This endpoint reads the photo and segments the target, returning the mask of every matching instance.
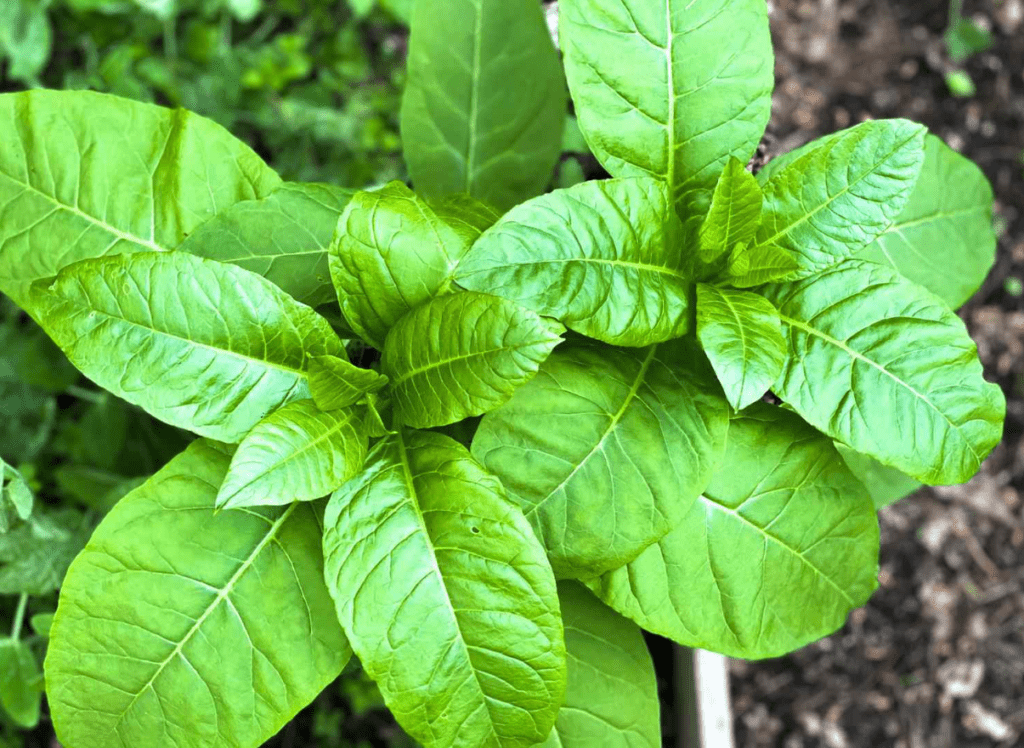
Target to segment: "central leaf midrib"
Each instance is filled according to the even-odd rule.
[[[543,258],[535,260],[515,261],[504,261],[500,264],[478,270],[473,270],[457,276],[456,280],[474,275],[492,272],[503,268],[552,264],[584,263],[627,267],[643,271],[666,275],[689,283],[690,278],[681,272],[666,266],[652,265],[626,260],[586,257],[571,257],[569,258]]]
[[[283,525],[300,504],[296,502],[289,506],[270,527],[265,535],[252,552],[242,563],[239,568],[225,584],[205,610],[198,618],[182,639],[162,662],[152,677],[143,685],[117,718],[114,724],[113,733],[117,731],[128,712],[148,689],[155,689],[155,682],[175,657],[182,656],[184,648],[218,606],[226,600],[236,585],[266,547],[275,537]]]
[[[563,480],[544,497],[525,513],[528,518],[536,513],[577,474],[593,455],[597,453],[620,422],[629,406],[635,398],[645,380],[648,371],[654,359],[658,346],[654,344],[650,350],[634,380],[618,411],[612,417],[601,436],[595,444]]]
[[[462,361],[516,351],[516,350],[537,345],[543,341],[532,341],[525,343],[497,348],[490,348],[483,351],[476,351],[444,359],[414,368],[392,379],[392,387],[396,387],[400,384],[414,377],[429,371]]]

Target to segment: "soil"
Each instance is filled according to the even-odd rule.
[[[994,271],[961,313],[978,345],[988,378],[1001,384],[1009,400],[1005,437],[975,480],[963,487],[925,489],[880,513],[882,536],[879,592],[838,633],[787,657],[758,663],[732,662],[736,742],[743,748],[977,748],[1024,745],[1024,336],[1024,301],[1020,286],[1024,270],[1024,0],[966,0],[963,14],[992,31],[994,46],[961,65],[977,86],[976,96],[955,98],[947,88],[945,74],[956,67],[948,58],[943,40],[949,10],[944,2],[881,0],[770,0],[777,80],[768,149],[781,154],[814,138],[869,118],[906,117],[925,123],[951,146],[980,164],[995,187],[1002,234]]]

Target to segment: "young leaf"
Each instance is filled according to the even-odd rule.
[[[0,142],[0,205],[6,206],[0,234],[0,290],[25,306],[31,282],[54,276],[61,268],[83,259],[131,252],[172,250],[201,224],[235,202],[266,197],[281,180],[251,149],[218,125],[183,110],[171,110],[93,92],[37,90],[0,96],[0,130],[6,134]]]
[[[336,619],[323,578],[319,508],[311,503],[213,514],[216,492],[227,471],[232,451],[212,441],[197,441],[109,513],[70,570],[59,600],[45,666],[48,695],[56,732],[63,744],[84,748],[134,748],[141,745],[173,745],[182,748],[254,748],[271,737],[340,673],[351,653]]]
[[[427,748],[476,748],[480,746],[531,746],[547,738],[565,693],[565,649],[555,581],[542,549],[518,508],[506,498],[500,483],[474,461],[464,447],[439,433],[405,432],[381,440],[371,452],[365,472],[334,493],[326,510],[324,540],[326,575],[343,626],[364,668],[379,685],[386,703],[404,729]]]
[[[34,500],[32,491],[19,471],[9,465],[0,457],[0,534],[8,532],[13,524],[19,519],[24,520],[28,519],[32,512]]]
[[[229,443],[237,442],[268,413],[290,401],[309,397],[305,371],[308,355],[345,356],[344,347],[326,321],[263,278],[238,267],[177,252],[117,256],[84,261],[64,269],[52,283],[42,282],[32,289],[42,326],[78,368],[96,383],[168,423]]]
[[[740,244],[748,244],[754,237],[759,226],[762,207],[762,191],[755,177],[747,171],[743,163],[731,156],[714,190],[710,209],[699,231],[699,247],[702,261],[708,263]]]
[[[414,7],[408,56],[408,78],[401,109],[401,130],[404,156],[417,191],[429,197],[465,192],[505,210],[545,191],[559,156],[567,99],[562,69],[539,4],[533,0],[457,0],[440,13],[434,3],[422,2]]]
[[[924,126],[905,120],[894,119],[867,122],[827,138],[777,170],[765,184],[762,223],[757,233],[755,246],[776,245],[789,252],[800,265],[793,278],[807,277],[828,268],[869,244],[886,229],[904,208],[917,181],[924,161]]]
[[[25,642],[9,638],[0,638],[0,704],[16,725],[27,730],[34,729],[39,723],[43,686],[43,678],[34,655]]]
[[[655,176],[669,183],[674,200],[687,213],[705,213],[717,180],[730,155],[745,163],[756,149],[769,118],[774,74],[767,10],[763,0],[562,0],[560,7],[561,42],[569,85],[581,128],[596,157],[613,176]]]
[[[753,406],[732,422],[722,469],[677,528],[627,566],[612,572],[590,584],[605,602],[646,629],[692,647],[699,647],[746,659],[780,656],[830,633],[842,625],[850,610],[864,603],[876,587],[879,530],[874,508],[863,487],[850,473],[829,440],[781,408],[762,404]]]
[[[35,634],[44,638],[48,638],[54,617],[52,613],[40,613],[31,616],[30,621],[31,627]]]
[[[299,400],[277,410],[254,427],[239,444],[215,502],[218,509],[258,506],[281,506],[297,501],[311,501],[328,495],[361,470],[367,453],[368,442],[363,413],[356,408],[322,411],[310,400]]]
[[[88,540],[92,528],[78,511],[71,509],[64,509],[45,514],[36,513],[25,523],[4,535],[0,535],[0,595],[15,595],[19,594],[46,595],[60,588],[69,565]]]
[[[328,265],[328,251],[339,217],[355,191],[324,184],[285,183],[264,199],[238,202],[201,226],[180,245],[179,250],[222,262],[232,263],[265,277],[300,302],[315,307],[334,300],[335,296]]]
[[[444,425],[482,414],[506,402],[515,390],[535,376],[541,364],[562,340],[563,326],[499,297],[469,292],[437,298],[415,309],[397,323],[386,340],[381,361],[382,369],[391,380],[392,403],[400,423],[419,428]]]
[[[377,191],[356,193],[340,219],[330,256],[330,269],[345,318],[362,338],[379,349],[392,326],[406,313],[447,289],[455,267],[473,243],[497,216],[486,207],[469,203],[468,198],[429,204],[399,182],[393,182]]]
[[[848,259],[811,279],[765,287],[764,294],[778,307],[791,354],[773,390],[811,425],[854,449],[932,485],[966,482],[1001,438],[1006,403],[999,387],[985,382],[975,346],[961,321],[937,298],[884,265]]]
[[[646,349],[617,349],[584,340],[553,353],[535,379],[517,391],[509,403],[484,417],[473,441],[472,454],[501,479],[511,497],[521,505],[543,543],[558,577],[589,578],[627,563],[673,528],[707,485],[724,443],[729,410],[708,363],[694,342],[682,339]]]
[[[741,410],[760,399],[769,389],[782,371],[788,353],[777,310],[766,299],[753,293],[719,288],[703,284],[697,284],[697,336],[715,371],[729,401],[734,409]]]
[[[377,392],[388,384],[388,377],[371,370],[357,367],[346,360],[335,356],[318,356],[310,359],[308,366],[308,380],[312,398],[320,410],[329,411],[347,407],[356,403],[368,394]]]
[[[835,446],[850,470],[866,488],[871,496],[876,509],[895,503],[920,488],[922,484],[894,468],[888,467],[869,457],[861,454],[836,441]]]
[[[557,585],[565,629],[568,683],[565,702],[559,712],[555,727],[542,748],[655,748],[662,745],[659,702],[654,667],[641,631],[636,625],[609,609],[578,583],[563,581]]]
[[[905,276],[941,297],[951,309],[956,309],[969,299],[982,283],[995,261],[996,236],[992,224],[993,192],[985,176],[974,163],[956,153],[934,135],[926,137],[926,156],[920,179],[906,206],[893,223],[871,244],[857,253],[854,257],[892,266]]]
[[[751,247],[738,244],[729,258],[725,270],[715,281],[737,288],[744,289],[783,279],[801,267],[794,257],[775,245],[763,245]]]
[[[693,280],[684,269],[684,254],[679,221],[671,207],[666,184],[650,177],[587,182],[569,189],[558,190],[514,208],[478,240],[456,269],[455,280],[463,287],[508,298],[545,315],[555,317],[576,332],[613,344],[639,347],[681,336],[688,330]]]

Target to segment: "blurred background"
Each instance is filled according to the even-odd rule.
[[[907,117],[919,121],[982,167],[995,187],[1000,240],[996,265],[986,284],[961,312],[979,347],[988,377],[1003,387],[1009,399],[1006,438],[970,485],[926,490],[883,510],[880,591],[839,633],[788,657],[762,663],[731,663],[737,744],[743,748],[976,748],[1024,745],[1024,351],[1024,0],[769,0],[778,74],[772,121],[762,149],[768,158],[868,118]],[[219,122],[254,147],[286,179],[365,187],[404,177],[398,123],[411,0],[0,0],[0,92],[36,87],[95,90],[195,111]],[[110,506],[185,446],[190,437],[93,388],[26,317],[0,295],[0,469],[3,473],[0,532],[0,649],[12,627],[32,656],[0,671],[0,748],[52,748],[57,746],[44,708],[37,714],[47,630],[65,568]],[[268,745],[280,747],[367,748],[412,746],[383,709],[375,686],[354,666]],[[570,118],[553,187],[603,175]],[[675,707],[672,647],[651,637],[662,690],[665,746],[677,746],[679,722]],[[11,508],[26,489],[36,494],[36,509],[27,522],[18,522]]]

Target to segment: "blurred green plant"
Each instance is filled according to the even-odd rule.
[[[963,0],[950,0],[949,22],[944,37],[948,57],[956,67],[946,72],[945,76],[947,87],[952,95],[959,98],[973,97],[976,92],[976,87],[969,73],[962,69],[963,63],[976,54],[983,52],[991,48],[993,41],[990,31],[972,19],[963,15]]]

